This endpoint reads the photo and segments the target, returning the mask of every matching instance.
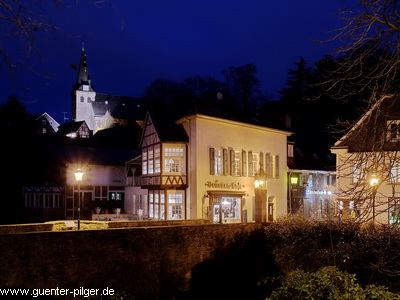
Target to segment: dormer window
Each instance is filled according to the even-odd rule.
[[[400,140],[400,120],[389,120],[391,121],[387,121],[387,138],[389,141]]]

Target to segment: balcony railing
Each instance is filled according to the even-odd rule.
[[[140,176],[131,176],[127,177],[126,181],[126,185],[129,186],[142,186],[142,177]]]

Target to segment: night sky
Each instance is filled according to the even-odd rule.
[[[3,66],[0,75],[0,103],[4,103],[12,93],[25,103],[29,112],[36,113],[49,112],[59,123],[63,122],[63,111],[70,118],[71,102],[70,94],[76,78],[82,44],[84,42],[91,78],[97,92],[126,96],[140,97],[145,89],[153,81],[160,78],[181,81],[186,77],[197,76],[211,76],[222,80],[221,71],[231,66],[238,66],[251,63],[257,66],[257,76],[262,84],[262,90],[271,94],[278,100],[277,91],[282,89],[287,79],[287,72],[302,56],[311,65],[339,45],[335,43],[316,43],[312,39],[327,40],[333,35],[328,33],[342,25],[335,14],[343,5],[343,0],[288,0],[284,1],[268,0],[233,0],[229,1],[213,0],[192,1],[182,0],[113,0],[112,5],[75,5],[69,8],[55,8],[50,1],[44,3],[41,13],[49,17],[49,21],[60,27],[60,31],[45,34],[37,32],[40,59],[35,55],[23,62],[46,76],[35,75],[23,70],[16,72],[17,78],[13,81]],[[18,52],[18,46],[9,38],[10,48]]]

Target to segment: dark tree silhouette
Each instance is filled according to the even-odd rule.
[[[260,91],[260,81],[256,78],[257,67],[253,64],[247,64],[237,67],[231,66],[226,69],[222,71],[228,86],[231,96],[237,100],[239,106],[249,111],[253,109],[256,104],[260,101],[262,97]]]

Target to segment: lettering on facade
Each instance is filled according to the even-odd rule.
[[[307,194],[314,195],[330,195],[331,193],[330,191],[324,190],[309,190],[308,189]]]
[[[213,182],[209,181],[208,180],[205,184],[206,187],[211,188],[229,189],[238,190],[245,188],[245,185],[244,185],[240,183],[234,183],[236,182],[228,183],[220,182],[217,180]]]

